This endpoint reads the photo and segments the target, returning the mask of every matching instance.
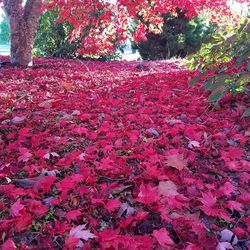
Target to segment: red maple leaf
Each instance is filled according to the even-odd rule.
[[[177,190],[178,189],[176,184],[174,182],[170,181],[160,181],[158,187],[159,194],[167,197],[170,196],[180,195],[179,194]]]
[[[84,127],[78,127],[73,130],[73,131],[81,136],[84,135],[86,135],[88,133],[88,129]]]
[[[120,224],[121,228],[125,229],[132,223],[135,218],[132,216],[130,216],[128,217],[123,220],[122,220]]]
[[[231,194],[235,193],[236,189],[236,187],[229,182],[225,182],[224,185],[220,186],[219,190],[217,191],[217,195],[220,196],[220,194],[227,196],[225,197],[230,197],[231,195]]]
[[[158,201],[159,199],[157,189],[156,187],[152,187],[149,183],[148,185],[141,184],[140,189],[140,191],[136,200],[142,203],[146,204],[150,204]]]
[[[199,207],[208,215],[211,216],[218,216],[220,214],[218,209],[217,206],[217,200],[215,196],[209,191],[205,193],[202,193],[202,198],[198,198],[198,199],[203,205]]]
[[[49,206],[48,205],[53,206],[53,202],[56,203],[55,199],[51,198],[52,200],[50,204],[46,205],[43,205],[41,201],[37,200],[29,199],[25,199],[23,202],[23,203],[27,208],[28,211],[32,213],[37,217],[38,217],[48,212],[49,208]]]
[[[15,244],[13,240],[11,239],[9,239],[5,241],[1,247],[2,250],[17,250],[18,249]]]
[[[203,250],[204,248],[200,246],[194,245],[196,244],[189,243],[187,247],[186,246],[185,250]]]
[[[65,246],[71,249],[73,249],[78,246],[78,247],[82,247],[83,245],[81,241],[79,240],[81,239],[85,241],[95,238],[96,236],[88,230],[87,230],[85,225],[80,225],[76,227],[71,229],[69,233],[69,237],[66,239]]]
[[[15,224],[16,232],[20,232],[24,230],[29,226],[31,225],[33,219],[30,214],[29,214],[25,212],[25,213],[22,214],[22,216],[18,217]]]
[[[118,239],[120,231],[119,229],[114,230],[111,228],[106,228],[98,234],[99,238],[98,237],[98,242],[100,242],[103,249],[108,249],[114,246],[114,242],[117,238]]]
[[[229,159],[231,159],[233,161],[237,159],[241,159],[243,155],[243,153],[241,149],[236,147],[231,146],[226,150],[228,151],[222,150],[221,151],[222,158],[226,161]]]
[[[18,199],[12,206],[10,210],[10,213],[12,217],[22,216],[21,215],[22,211],[26,211],[25,210],[24,204],[23,206],[20,202],[20,199]]]
[[[244,207],[242,206],[244,205],[236,201],[230,200],[226,202],[225,207],[228,208],[232,211],[236,210],[237,211],[241,212],[245,211],[243,209]]]
[[[175,168],[179,170],[183,170],[186,166],[187,168],[188,161],[185,159],[184,158],[183,154],[177,154],[179,153],[171,155],[170,155],[166,157],[167,160],[166,161],[167,165]]]
[[[65,216],[64,216],[66,219],[76,221],[78,216],[82,215],[81,209],[78,209],[74,210],[67,212]]]
[[[57,177],[53,176],[46,176],[42,178],[36,182],[34,186],[34,190],[37,192],[49,193],[52,185],[57,179]]]
[[[115,211],[116,209],[120,208],[121,204],[119,201],[120,200],[114,199],[110,200],[109,200],[104,207],[111,213]]]
[[[18,162],[22,162],[20,161],[27,162],[30,158],[31,156],[32,158],[32,155],[29,151],[28,149],[24,148],[20,148],[19,150],[21,154],[22,155],[18,157]]]
[[[162,228],[159,230],[154,230],[153,232],[153,236],[155,237],[159,244],[160,245],[163,247],[167,247],[175,245],[174,244],[173,240],[170,238],[169,234],[166,229],[167,228]]]

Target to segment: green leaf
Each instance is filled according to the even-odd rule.
[[[250,108],[247,108],[243,114],[242,117],[249,117],[250,115]]]
[[[197,76],[193,78],[189,84],[190,86],[194,86],[197,82],[199,82],[202,77],[203,76]]]
[[[250,77],[249,73],[245,73],[247,74],[240,74],[238,78],[237,82],[246,83],[250,81]]]
[[[206,84],[205,87],[206,90],[211,90],[211,91],[216,89],[221,86],[225,85],[225,79],[223,79],[215,82],[211,82],[211,81]]]
[[[247,69],[249,73],[250,71],[250,61],[248,61]]]
[[[221,73],[227,69],[228,67],[226,65],[222,67],[218,72],[219,73]]]
[[[247,24],[246,20],[244,23],[240,24],[240,26],[238,30],[238,33],[241,33],[246,26]]]
[[[2,234],[2,241],[4,241],[6,236],[6,233],[4,231]]]
[[[211,94],[208,99],[208,102],[218,102],[223,96],[226,90],[225,86],[221,86],[217,88],[218,89],[213,90]]]
[[[243,56],[238,57],[236,61],[238,64],[244,62],[242,61],[246,60],[247,56],[246,54],[241,55]]]

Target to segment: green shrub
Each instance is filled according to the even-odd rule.
[[[72,25],[67,22],[60,23],[56,21],[58,14],[56,10],[49,10],[41,15],[38,28],[37,30],[34,48],[34,52],[33,52],[35,56],[57,57],[68,58],[72,58],[76,57],[76,51],[80,46],[80,41],[69,42],[69,35],[73,28]]]
[[[164,14],[164,22],[163,29],[162,33],[158,34],[149,33],[147,36],[147,41],[139,43],[137,47],[143,59],[155,60],[160,59],[167,59],[173,57],[184,57],[189,54],[195,52],[199,50],[203,42],[207,41],[213,30],[213,26],[208,26],[205,21],[201,17],[197,17],[191,20],[186,17],[184,12],[177,10],[177,16],[172,16],[169,14]]]
[[[10,31],[8,23],[5,15],[3,13],[2,16],[2,22],[0,24],[0,43],[5,44],[6,44],[10,42]]]
[[[197,53],[189,57],[188,67],[192,70],[197,70],[201,73],[191,81],[190,85],[193,85],[197,82],[202,82],[206,90],[212,91],[208,101],[213,102],[219,102],[225,93],[230,93],[234,96],[240,93],[244,92],[249,96],[250,68],[250,18],[245,18],[247,19],[236,28],[230,27],[226,31],[220,32],[215,36],[214,36],[212,41],[202,46],[201,50]],[[248,108],[242,116],[248,116],[250,112]]]

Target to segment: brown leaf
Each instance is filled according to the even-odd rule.
[[[40,176],[38,177],[29,178],[19,179],[13,179],[13,182],[18,186],[24,188],[28,188],[32,187],[40,180],[44,178],[45,177]]]

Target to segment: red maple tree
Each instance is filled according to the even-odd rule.
[[[219,14],[229,14],[230,10],[226,0],[201,1],[193,0],[158,0],[154,1],[144,0],[119,0],[115,1],[103,0],[55,0],[51,1],[33,0],[27,0],[25,4],[20,0],[1,0],[6,15],[10,25],[11,37],[11,62],[17,65],[26,66],[32,64],[32,49],[36,30],[39,18],[41,12],[53,8],[58,8],[61,18],[57,21],[62,21],[66,20],[73,24],[74,29],[71,35],[72,39],[78,38],[82,39],[82,48],[78,53],[101,54],[106,54],[115,49],[115,46],[120,44],[130,38],[136,42],[145,38],[146,31],[156,32],[160,32],[163,20],[161,14],[168,12],[174,15],[177,8],[186,11],[186,15],[190,17],[198,15],[202,11],[210,9],[214,10]]]

